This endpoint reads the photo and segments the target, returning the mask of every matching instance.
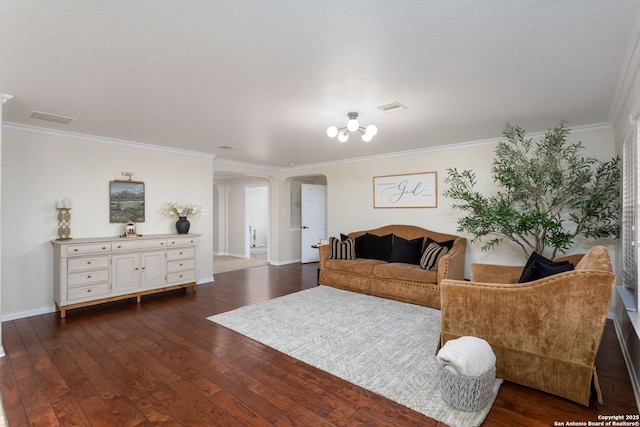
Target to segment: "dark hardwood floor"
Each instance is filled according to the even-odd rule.
[[[91,425],[96,426],[273,426],[438,426],[442,425],[404,407],[309,366],[207,320],[208,316],[315,286],[317,264],[280,266],[267,266],[216,275],[215,283],[199,286],[197,293],[181,290],[143,297],[141,305],[129,300],[69,311],[65,320],[52,313],[2,323],[5,357],[0,359],[0,385],[9,426]],[[553,426],[556,421],[598,421],[598,415],[638,414],[628,375],[611,321],[607,325],[597,362],[605,403],[601,407],[593,399],[589,408],[544,393],[505,382],[483,426]]]

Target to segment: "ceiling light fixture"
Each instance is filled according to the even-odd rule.
[[[327,135],[332,138],[337,137],[340,142],[346,142],[348,139],[348,132],[360,132],[362,135],[362,141],[369,142],[377,133],[377,127],[372,124],[368,125],[366,128],[359,125],[357,112],[349,112],[347,115],[349,120],[346,127],[337,128],[336,126],[330,126],[327,130]]]

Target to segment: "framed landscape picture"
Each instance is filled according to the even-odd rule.
[[[110,187],[109,192],[110,198],[109,202],[110,210],[110,223],[145,222],[145,186],[143,182],[133,181],[110,181]]]
[[[379,176],[373,178],[374,208],[437,208],[437,172],[414,173],[413,174],[399,175]]]

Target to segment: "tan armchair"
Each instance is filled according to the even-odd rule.
[[[598,401],[602,402],[595,365],[595,359],[600,343],[615,282],[608,250],[603,246],[595,246],[584,255],[569,257],[570,261],[577,262],[574,271],[565,272],[531,282],[516,284],[523,267],[474,264],[471,268],[472,281],[468,282],[446,279],[441,282],[441,343],[464,336],[476,336],[488,341],[496,355],[497,377],[560,396],[588,406],[593,382],[597,393]]]

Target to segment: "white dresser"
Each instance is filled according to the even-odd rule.
[[[67,314],[65,310],[134,297],[139,301],[142,295],[180,288],[192,287],[196,293],[196,263],[199,234],[167,234],[165,235],[147,235],[135,238],[108,237],[104,238],[88,238],[52,241],[54,258],[54,301],[62,319]]]

